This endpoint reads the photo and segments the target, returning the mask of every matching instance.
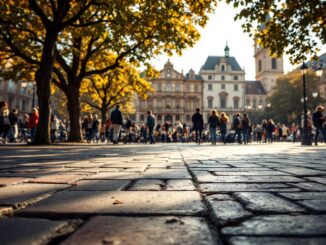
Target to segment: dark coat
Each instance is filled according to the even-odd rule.
[[[204,127],[203,116],[198,112],[196,112],[192,117],[193,129],[196,130],[202,130]]]
[[[155,117],[152,115],[148,115],[146,126],[149,128],[153,129],[155,125]]]
[[[210,128],[216,128],[220,125],[220,121],[218,116],[213,116],[212,114],[209,118],[208,122],[210,126]]]
[[[122,112],[118,109],[114,109],[116,110],[113,110],[110,117],[111,119],[112,124],[116,124],[123,125],[123,119]]]

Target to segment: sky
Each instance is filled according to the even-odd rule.
[[[200,29],[201,37],[199,41],[194,46],[184,50],[182,56],[176,55],[170,57],[166,55],[163,55],[153,58],[152,63],[158,70],[161,70],[169,58],[176,70],[180,72],[183,70],[185,75],[192,67],[197,74],[201,67],[205,63],[207,56],[224,56],[224,49],[227,41],[230,51],[230,56],[234,56],[240,65],[246,71],[246,80],[255,80],[255,66],[253,40],[249,37],[248,33],[244,33],[241,27],[241,21],[234,21],[234,17],[237,12],[233,7],[222,2],[219,2],[218,6],[214,14],[211,15],[209,21],[205,27]],[[284,71],[286,72],[290,71],[295,67],[290,64],[288,57],[284,55]],[[326,51],[325,46],[322,51]]]

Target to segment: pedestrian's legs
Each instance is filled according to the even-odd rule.
[[[121,125],[116,124],[112,124],[113,132],[113,141],[116,145],[118,142],[119,136]]]
[[[315,131],[315,139],[314,140],[316,146],[318,143],[319,131],[323,129],[322,128],[318,126],[316,126]]]

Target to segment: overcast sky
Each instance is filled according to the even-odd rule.
[[[235,22],[233,19],[236,13],[233,7],[221,2],[220,1],[216,11],[211,17],[205,28],[201,30],[201,39],[196,43],[194,47],[186,49],[181,57],[177,55],[170,57],[165,55],[157,57],[152,60],[152,64],[159,70],[161,70],[169,57],[176,70],[181,72],[183,70],[185,74],[192,68],[197,74],[208,56],[224,56],[224,48],[227,41],[230,49],[230,56],[234,56],[237,60],[240,66],[245,69],[246,75],[246,80],[255,80],[255,61],[253,57],[254,54],[253,41],[247,33],[243,33],[240,21]],[[285,72],[292,70],[293,68],[286,56],[284,58],[284,68]],[[322,51],[326,51],[325,46]]]

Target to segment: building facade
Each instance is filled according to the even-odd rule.
[[[205,63],[200,70],[199,74],[203,81],[203,111],[207,118],[212,109],[216,109],[219,113],[223,111],[229,114],[242,111],[244,110],[245,100],[244,102],[245,94],[245,71],[240,66],[235,58],[229,56],[229,49],[227,45],[224,50],[226,55],[222,56],[208,56]]]
[[[142,123],[146,122],[147,116],[147,111],[151,110],[156,117],[158,123],[162,125],[164,122],[169,121],[174,124],[178,121],[189,125],[191,122],[191,117],[196,108],[201,108],[202,102],[202,80],[192,69],[185,76],[181,73],[175,70],[172,63],[168,61],[160,72],[160,77],[156,79],[152,79],[151,81],[154,92],[149,94],[148,100],[142,100],[141,98],[137,98],[135,105],[136,105],[136,123]]]

